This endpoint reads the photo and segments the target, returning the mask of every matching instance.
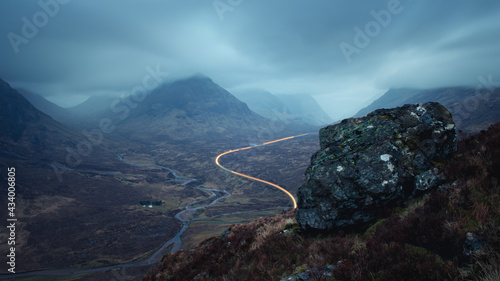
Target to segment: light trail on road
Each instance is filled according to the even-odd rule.
[[[288,191],[282,187],[278,185],[271,182],[267,181],[254,177],[234,171],[227,168],[223,166],[219,163],[220,158],[225,155],[232,153],[249,149],[256,147],[262,146],[279,142],[303,136],[308,135],[307,133],[299,135],[287,137],[267,142],[263,143],[259,145],[245,147],[231,150],[224,152],[220,154],[215,158],[215,162],[217,166],[228,172],[232,173],[236,175],[267,184],[276,188],[280,190],[285,193],[289,197],[290,197],[293,203],[295,209],[297,208],[297,204],[296,200],[292,194]]]

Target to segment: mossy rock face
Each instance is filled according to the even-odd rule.
[[[431,190],[438,185],[443,179],[432,167],[451,157],[456,150],[456,137],[455,126],[448,110],[438,103],[431,102],[426,104],[408,105],[393,109],[383,109],[372,112],[365,117],[345,119],[341,123],[320,129],[320,150],[312,156],[311,163],[306,172],[306,179],[298,192],[298,209],[296,218],[302,228],[325,230],[360,226],[377,220],[376,212],[382,208],[401,206],[412,200],[414,196]]]

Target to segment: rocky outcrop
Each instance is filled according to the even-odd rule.
[[[324,230],[361,226],[375,220],[379,211],[390,207],[403,205],[413,199],[415,195],[430,190],[438,185],[444,178],[431,166],[449,157],[456,151],[456,137],[455,126],[450,113],[439,103],[431,102],[417,105],[407,105],[398,108],[376,110],[365,117],[346,119],[339,124],[328,126],[320,130],[320,150],[314,154],[307,170],[305,182],[298,190],[298,207],[296,218],[302,228]]]
[[[480,83],[477,88],[463,87],[450,87],[430,89],[390,89],[378,99],[366,107],[360,110],[354,117],[362,117],[368,113],[380,108],[391,108],[408,104],[412,104],[428,102],[438,102],[445,106],[453,116],[457,131],[461,130],[468,134],[475,134],[487,128],[500,120],[500,87],[491,87],[495,84],[499,84],[492,81],[492,76],[488,76],[489,86],[482,88]],[[482,78],[486,82],[486,78]]]

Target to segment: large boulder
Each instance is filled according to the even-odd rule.
[[[425,104],[407,105],[398,108],[376,110],[365,117],[345,119],[341,123],[320,129],[320,150],[312,156],[311,163],[306,172],[305,183],[298,189],[298,207],[296,218],[302,228],[324,230],[363,226],[375,220],[379,212],[395,206],[402,206],[417,195],[430,190],[438,185],[443,179],[433,167],[437,163],[452,156],[456,149],[456,135],[454,122],[448,110],[438,103],[430,102]]]

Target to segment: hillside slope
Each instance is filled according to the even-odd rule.
[[[275,95],[265,90],[259,89],[246,89],[248,90],[233,91],[234,95],[239,99],[247,104],[251,110],[271,120],[278,119],[297,124],[307,124],[311,126],[321,126],[332,122],[331,118],[326,114],[313,97],[305,94],[285,94]]]
[[[311,125],[315,125],[319,126],[328,124],[332,122],[332,119],[324,111],[318,103],[312,96],[305,94],[280,94],[276,95],[285,105],[289,109],[291,114],[297,119],[301,120],[306,123]]]
[[[0,150],[11,152],[28,157],[47,155],[63,151],[61,146],[68,145],[68,146],[75,145],[83,136],[56,121],[51,117],[36,108],[25,98],[14,89],[6,82],[0,79]]]
[[[163,261],[145,277],[145,281],[174,280],[330,280],[496,280],[500,277],[500,238],[500,210],[497,206],[499,195],[500,155],[500,122],[488,130],[460,141],[455,157],[438,168],[446,174],[447,181],[429,195],[415,200],[404,208],[397,208],[385,219],[379,221],[363,233],[324,232],[319,234],[301,231],[291,212],[274,217],[260,219],[251,223],[234,225],[221,235],[207,240],[192,250],[184,250],[165,256]]]
[[[456,124],[458,129],[470,134],[476,133],[487,128],[492,124],[500,120],[500,88],[488,89],[476,89],[464,87],[450,87],[444,88],[422,90],[410,89],[391,89],[378,99],[368,106],[360,110],[354,117],[361,117],[377,109],[384,108],[389,108],[406,104],[423,103],[432,101],[441,103],[450,111]]]
[[[66,125],[71,124],[70,122],[74,119],[72,115],[68,110],[57,105],[51,102],[40,95],[23,89],[19,89],[18,92],[25,98],[36,108],[42,112],[50,116],[55,120],[61,123]]]
[[[217,139],[224,138],[229,139],[256,133],[267,125],[268,120],[252,112],[247,105],[240,101],[224,89],[205,76],[195,76],[161,86],[152,92],[143,102],[139,103],[135,109],[120,114],[123,119],[119,124],[119,131],[134,138],[143,140],[147,138],[179,140],[190,140],[200,138]]]

